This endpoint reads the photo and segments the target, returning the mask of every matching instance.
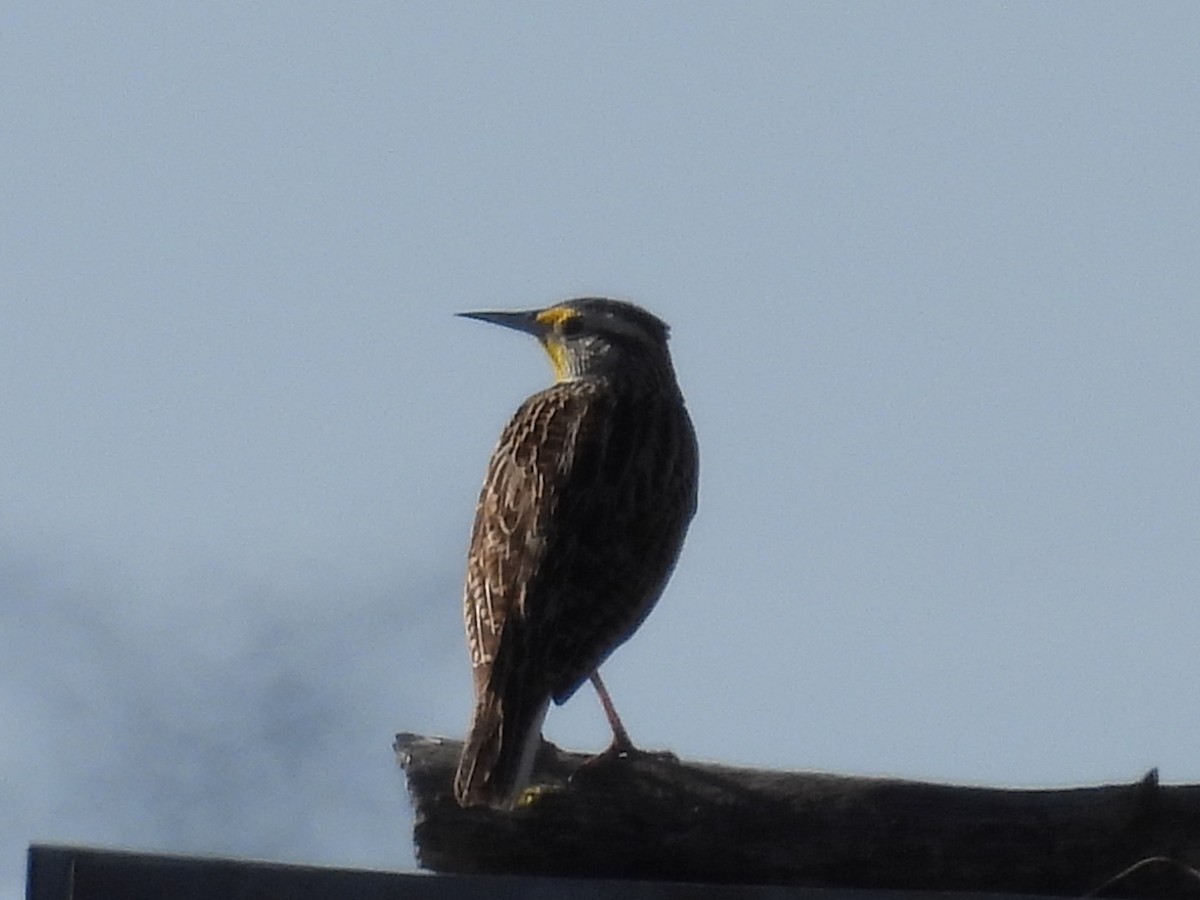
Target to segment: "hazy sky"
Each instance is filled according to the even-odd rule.
[[[409,869],[411,816],[389,745],[397,729],[462,736],[471,702],[459,607],[463,557],[484,462],[507,415],[551,376],[533,340],[451,316],[462,309],[532,307],[586,292],[631,298],[665,317],[703,451],[700,514],[662,605],[604,671],[635,741],[689,758],[1010,786],[1132,781],[1157,764],[1165,781],[1200,781],[1200,611],[1200,6],[1193,3],[557,4],[13,3],[0,16],[0,893],[20,896],[25,844],[45,840]],[[593,696],[585,692],[548,719],[547,737],[575,748],[602,748],[607,728]]]

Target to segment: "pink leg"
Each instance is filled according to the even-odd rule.
[[[617,712],[610,696],[597,671],[592,674],[590,679],[597,693],[613,733],[612,745],[604,755],[613,754],[618,755],[633,752],[635,748]]]

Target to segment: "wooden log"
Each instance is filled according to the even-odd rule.
[[[1160,786],[1156,769],[1134,784],[1048,790],[986,789],[887,779],[745,769],[680,761],[668,755],[645,754],[584,765],[589,757],[544,744],[535,777],[545,788],[528,805],[510,812],[458,807],[451,786],[461,742],[401,733],[394,744],[416,813],[415,840],[418,864],[436,872],[543,875],[733,884],[775,884],[831,887],[1108,896],[1200,897],[1200,785]]]

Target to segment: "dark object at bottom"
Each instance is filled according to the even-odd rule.
[[[300,866],[233,859],[149,854],[75,847],[35,845],[30,847],[27,900],[276,900],[490,900],[609,900],[855,900],[952,900],[944,894],[873,891],[828,891],[817,889],[759,886],[730,886],[524,877],[429,875]],[[959,895],[953,900],[1022,900],[1018,897]]]

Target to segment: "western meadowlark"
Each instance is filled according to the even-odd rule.
[[[528,785],[549,701],[562,704],[590,677],[613,727],[615,749],[633,748],[596,673],[602,661],[635,631],[656,602],[671,573],[696,506],[698,459],[695,437],[667,350],[668,325],[639,307],[612,299],[582,298],[527,312],[473,312],[461,314],[537,336],[551,360],[556,384],[526,399],[503,431],[489,463],[474,522],[465,585],[465,621],[474,679],[475,708],[455,781],[458,803],[509,808]]]

